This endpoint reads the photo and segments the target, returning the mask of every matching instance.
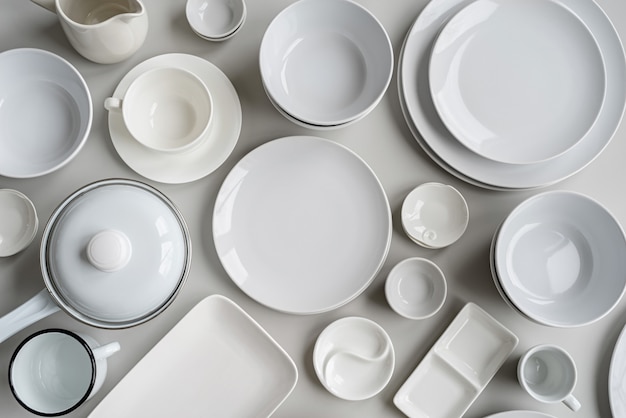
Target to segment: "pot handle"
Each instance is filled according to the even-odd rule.
[[[51,297],[47,289],[43,289],[33,297],[12,311],[0,318],[0,344],[28,326],[60,310],[59,306],[55,302]]]

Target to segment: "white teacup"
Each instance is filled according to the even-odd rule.
[[[131,84],[122,98],[109,97],[105,101],[104,107],[110,111],[121,111],[124,122],[130,134],[144,146],[162,152],[176,152],[187,151],[200,143],[210,127],[213,112],[212,108],[213,104],[211,94],[202,80],[192,73],[183,69],[174,67],[163,67],[150,70],[137,77]]]
[[[544,344],[533,347],[522,356],[518,364],[518,379],[522,387],[534,398],[542,402],[551,403],[562,402],[573,411],[579,410],[581,406],[580,402],[572,395],[577,379],[577,371],[574,361],[566,351],[557,346]]]
[[[104,382],[107,371],[107,358],[120,349],[119,343],[115,342],[100,346],[94,339],[89,336],[60,329],[47,329],[31,335],[20,344],[12,356],[9,367],[9,383],[13,394],[19,403],[32,413],[49,416],[66,414],[77,408],[96,393]]]

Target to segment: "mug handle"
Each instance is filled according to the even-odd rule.
[[[581,403],[572,395],[570,393],[564,400],[563,398],[563,403],[574,412],[578,411],[581,407]]]
[[[105,99],[104,104],[105,109],[109,111],[113,110],[117,110],[121,109],[122,104],[122,100],[118,98],[113,97],[109,97]]]
[[[111,343],[95,348],[92,350],[95,360],[104,359],[109,357],[120,350],[120,344],[117,342],[111,342]]]
[[[55,302],[50,295],[47,289],[43,289],[33,297],[17,308],[0,318],[0,344],[18,332],[30,325],[60,310],[59,306]]]

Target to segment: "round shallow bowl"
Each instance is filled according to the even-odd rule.
[[[262,80],[268,96],[289,115],[302,122],[314,125],[340,125],[358,118],[368,113],[378,104],[389,84],[393,70],[393,51],[388,35],[378,20],[367,10],[354,2],[346,0],[300,0],[281,11],[267,28],[261,43],[259,59]]]
[[[458,240],[466,230],[469,220],[469,210],[466,201],[460,192],[452,186],[431,182],[422,184],[411,191],[404,200],[401,211],[401,218],[404,231],[414,242],[428,248],[441,248],[450,245]]]
[[[199,36],[207,40],[219,42],[233,37],[242,27],[246,18],[247,10],[244,0],[188,0],[186,4],[186,17],[193,31]]]
[[[91,96],[88,87],[80,73],[66,60],[52,53],[38,49],[22,48],[0,52],[0,103],[0,139],[0,175],[15,178],[27,178],[39,176],[55,171],[66,164],[77,155],[87,139],[91,127],[93,113]]]
[[[361,317],[345,317],[332,323],[325,328],[319,336],[314,347],[313,358],[314,368],[318,377],[325,388],[337,397],[348,400],[361,400],[373,397],[385,388],[392,376],[395,364],[395,354],[390,337],[380,325],[368,319]]]
[[[4,257],[13,255],[25,249],[33,240],[37,232],[38,226],[38,219],[35,207],[30,199],[22,193],[18,191],[10,189],[0,189],[0,257]]]
[[[385,294],[390,307],[398,314],[409,319],[424,319],[432,316],[439,311],[445,301],[447,293],[447,286],[444,274],[436,264],[427,259],[415,257],[406,259],[400,262],[390,271],[385,284]]]
[[[626,240],[621,225],[602,205],[588,197],[577,193],[565,191],[551,191],[531,197],[516,207],[503,222],[495,238],[493,261],[502,290],[522,314],[541,324],[558,327],[573,327],[592,323],[607,315],[622,298],[626,285]]]

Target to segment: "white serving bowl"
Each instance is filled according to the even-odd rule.
[[[300,0],[281,11],[269,25],[262,39],[259,56],[261,77],[268,96],[281,108],[295,119],[313,125],[341,125],[369,113],[380,101],[390,82],[393,71],[393,51],[388,35],[380,23],[368,10],[350,0]]]
[[[502,291],[522,314],[541,324],[557,327],[575,327],[595,322],[608,314],[621,299],[626,288],[626,239],[620,223],[599,203],[584,195],[566,191],[552,191],[536,195],[524,201],[513,210],[504,221],[496,234],[493,255],[493,266]]]
[[[232,38],[242,27],[247,15],[247,9],[244,0],[188,0],[186,4],[186,17],[193,31],[202,38],[211,41],[221,41]]]
[[[91,128],[93,113],[91,96],[86,83],[80,73],[69,62],[57,55],[43,50],[28,48],[19,48],[0,53],[0,136],[0,175],[15,178],[27,178],[39,176],[55,171],[69,162],[82,149]]]
[[[386,298],[391,308],[400,315],[409,319],[424,319],[432,316],[439,311],[445,301],[447,293],[447,286],[444,274],[436,264],[427,259],[415,257],[403,260],[393,267],[386,280],[385,287]]]

